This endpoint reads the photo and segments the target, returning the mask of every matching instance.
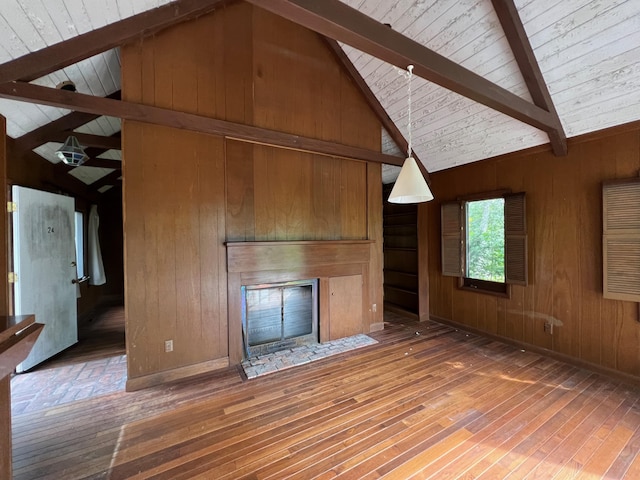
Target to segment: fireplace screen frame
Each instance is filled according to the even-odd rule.
[[[241,285],[242,325],[242,332],[245,359],[301,345],[315,344],[319,343],[318,313],[319,307],[319,299],[318,290],[319,280],[316,278],[282,282]],[[311,332],[308,334],[287,338],[284,334],[284,323],[282,326],[282,333],[280,339],[255,345],[250,345],[250,337],[249,333],[251,330],[250,320],[247,313],[248,308],[247,303],[247,294],[252,291],[270,289],[281,289],[284,293],[284,289],[294,287],[300,287],[303,286],[311,286]],[[282,312],[281,322],[284,322],[284,302],[281,304]]]

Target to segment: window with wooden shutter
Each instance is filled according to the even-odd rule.
[[[526,200],[525,193],[512,194],[503,190],[461,198],[458,202],[443,203],[441,207],[441,251],[443,276],[458,276],[460,288],[509,297],[510,292],[509,284],[527,285],[528,272],[527,265],[527,243]]]
[[[640,302],[640,178],[603,183],[603,294],[605,298]]]
[[[462,277],[463,273],[463,263],[462,220],[462,210],[460,202],[451,202],[441,204],[441,245],[442,271],[444,276]]]
[[[525,193],[517,193],[515,194],[505,195],[505,263],[505,282],[509,284],[527,285],[527,238],[526,215],[526,202]]]

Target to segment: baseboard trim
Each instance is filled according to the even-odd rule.
[[[218,359],[160,372],[134,378],[129,378],[126,383],[125,391],[130,392],[168,383],[170,382],[229,367],[230,363],[228,357]]]
[[[448,325],[461,330],[511,345],[521,349],[547,356],[559,361],[584,369],[589,370],[607,377],[636,387],[640,386],[640,378],[620,371],[599,365],[579,359],[541,347],[487,332],[441,317],[432,314],[430,317],[432,321]]]
[[[384,328],[384,322],[378,322],[370,325],[369,333],[370,333],[383,330]]]
[[[385,301],[384,306],[384,310],[398,314],[406,317],[416,321],[420,321],[418,314],[407,310],[394,304]]]

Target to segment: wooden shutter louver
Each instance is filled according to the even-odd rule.
[[[509,284],[527,285],[528,274],[527,261],[527,237],[526,214],[526,202],[525,193],[517,193],[513,194],[505,195],[505,282]]]
[[[461,204],[457,202],[441,204],[441,250],[442,272],[443,276],[451,276],[460,277],[463,275],[462,248],[462,223]]]
[[[633,179],[603,184],[603,294],[604,298],[640,302],[640,179]]]

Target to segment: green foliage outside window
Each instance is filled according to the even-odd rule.
[[[487,200],[467,202],[467,269],[466,276],[470,278],[503,283],[505,279],[504,254],[504,198],[496,198]]]

